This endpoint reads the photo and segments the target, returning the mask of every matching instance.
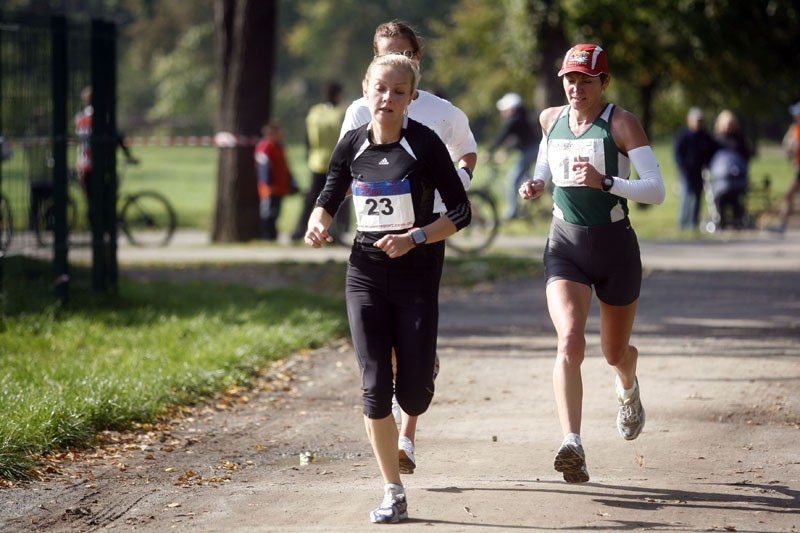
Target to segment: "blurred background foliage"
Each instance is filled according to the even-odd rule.
[[[306,109],[321,98],[323,84],[332,78],[343,82],[348,100],[360,96],[360,82],[372,55],[372,35],[377,24],[396,18],[411,22],[425,39],[422,87],[441,93],[467,112],[479,142],[487,142],[499,121],[493,102],[509,90],[520,93],[532,110],[564,102],[556,72],[562,55],[572,42],[597,42],[608,50],[613,81],[607,98],[636,113],[652,137],[667,137],[683,123],[688,106],[699,105],[712,115],[727,107],[738,114],[751,138],[780,138],[789,120],[786,106],[800,99],[797,75],[800,59],[795,43],[800,42],[800,6],[795,0],[630,0],[621,3],[615,0],[437,0],[279,0],[277,69],[273,74],[272,114],[285,125],[290,142],[301,142]],[[101,18],[116,21],[119,29],[119,125],[127,135],[174,134],[213,134],[216,106],[214,11],[215,0],[172,1],[168,0],[4,0],[2,10]]]

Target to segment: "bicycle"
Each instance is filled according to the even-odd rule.
[[[132,246],[166,246],[171,241],[177,226],[177,217],[173,207],[165,197],[156,191],[145,190],[124,194],[118,198],[119,205],[117,220],[118,228]],[[42,203],[36,218],[35,229],[37,241],[41,246],[52,246],[54,239],[54,222],[55,206],[53,197]],[[78,203],[72,194],[68,194],[66,210],[68,234],[73,234],[78,227],[79,217]],[[86,199],[76,171],[72,168],[69,173],[69,184],[81,189],[81,197]],[[125,170],[119,172],[120,183]],[[126,160],[123,170],[131,161]]]
[[[487,165],[488,170],[485,182],[478,186],[473,183],[467,193],[471,206],[472,218],[469,225],[445,240],[447,246],[462,255],[466,256],[479,254],[491,246],[499,233],[501,222],[498,207],[498,201],[493,190],[500,176],[498,165],[494,162]],[[529,227],[545,221],[549,222],[551,215],[552,203],[545,201],[541,197],[535,200],[519,202],[515,220],[519,220]],[[505,224],[512,222],[508,220]]]

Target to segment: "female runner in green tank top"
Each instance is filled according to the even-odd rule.
[[[553,220],[544,256],[548,309],[558,336],[558,344],[553,379],[558,414],[564,437],[553,464],[567,482],[588,482],[589,478],[585,455],[580,436],[583,394],[581,368],[586,348],[585,329],[594,288],[599,299],[601,347],[605,360],[616,370],[615,386],[619,403],[617,426],[620,435],[629,441],[638,437],[644,425],[645,414],[639,395],[637,372],[638,350],[630,342],[641,282],[642,272],[638,243],[629,219],[627,201],[655,204],[663,203],[665,191],[659,167],[642,127],[631,113],[604,101],[603,93],[610,83],[606,52],[594,43],[573,46],[566,54],[560,71],[568,105],[545,109],[540,116],[543,137],[533,177],[520,187],[520,196],[526,200],[538,198],[550,180],[554,186]],[[640,180],[628,180],[632,164],[639,175]]]

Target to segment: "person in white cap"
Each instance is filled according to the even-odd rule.
[[[790,217],[793,211],[794,198],[800,190],[800,101],[789,107],[789,111],[793,118],[793,122],[788,129],[783,139],[783,146],[787,154],[791,158],[796,170],[796,174],[794,180],[785,194],[781,204],[780,222],[777,226],[769,229],[782,233],[785,231]]]
[[[504,118],[504,122],[494,138],[489,148],[490,156],[501,146],[506,143],[510,143],[512,148],[519,151],[519,158],[509,170],[506,179],[508,184],[506,198],[506,204],[503,217],[506,221],[518,216],[518,189],[536,160],[540,135],[539,129],[531,123],[527,110],[520,95],[516,93],[510,92],[497,101],[496,106]]]
[[[553,381],[558,414],[564,438],[554,460],[554,468],[570,483],[590,481],[581,436],[583,387],[581,369],[586,350],[585,332],[593,291],[597,293],[600,311],[600,347],[607,363],[616,371],[615,387],[619,406],[616,422],[618,432],[626,441],[637,438],[645,425],[645,412],[641,403],[637,377],[638,350],[630,342],[641,286],[642,268],[638,243],[629,218],[628,201],[653,204],[664,202],[665,190],[659,166],[645,133],[634,114],[603,100],[603,93],[611,81],[605,51],[595,44],[578,44],[567,51],[558,75],[562,77],[568,104],[544,110],[540,115],[540,124],[544,133],[532,179],[520,186],[520,196],[526,200],[539,198],[549,180],[553,182],[554,215],[544,254],[547,305],[558,339]],[[639,175],[639,180],[630,180],[631,163]]]

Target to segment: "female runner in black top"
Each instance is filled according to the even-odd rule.
[[[432,399],[434,388],[433,372],[438,324],[438,275],[442,254],[436,252],[446,238],[470,223],[471,214],[468,199],[445,146],[434,131],[405,116],[419,81],[419,63],[398,53],[375,57],[369,68],[362,87],[369,102],[371,122],[344,135],[331,157],[327,181],[310,218],[304,242],[316,248],[332,241],[327,228],[348,193],[352,191],[357,223],[357,231],[347,269],[346,295],[349,324],[362,379],[363,410],[366,429],[383,477],[385,495],[382,504],[370,514],[372,522],[395,522],[407,518],[407,506],[397,458],[398,430],[390,410],[393,391],[404,412],[417,416],[426,411]],[[444,217],[433,212],[434,191],[438,190],[448,210]],[[392,347],[396,348],[398,370],[393,384]]]

